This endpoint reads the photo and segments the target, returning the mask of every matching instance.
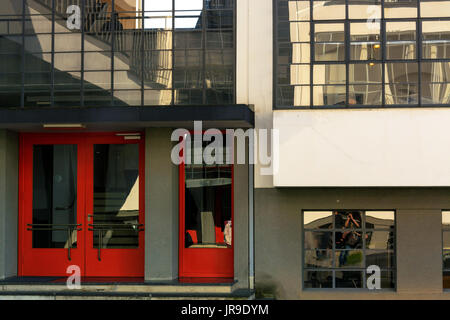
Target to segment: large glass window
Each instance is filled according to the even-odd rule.
[[[235,54],[235,0],[79,0],[75,1],[55,0],[2,0],[0,12],[0,98],[4,107],[95,106],[142,106],[161,105],[234,104]]]
[[[448,66],[450,62],[450,18],[448,12],[450,8],[450,0],[437,1],[421,0],[354,0],[336,1],[298,0],[275,0],[275,7],[275,85],[274,108],[331,108],[416,106],[421,107],[450,105],[449,95]]]
[[[395,288],[395,213],[391,211],[334,210],[336,211],[303,211],[303,227],[304,235],[303,242],[303,278],[304,288],[367,288],[366,280],[372,273],[366,273],[367,267],[374,265],[380,267],[380,280],[381,288]]]

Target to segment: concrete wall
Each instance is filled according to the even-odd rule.
[[[172,130],[164,128],[150,128],[146,130],[146,182],[145,193],[146,197],[145,232],[145,280],[162,281],[176,279],[178,276],[178,236],[179,224],[178,189],[179,185],[178,178],[178,167],[173,164],[170,158],[172,147],[171,136]]]
[[[173,280],[178,277],[179,206],[179,179],[178,167],[171,162],[171,151],[174,144],[171,140],[172,128],[147,128],[146,133],[146,186],[145,193],[146,197],[145,264],[145,280],[154,281],[164,281]],[[235,165],[234,170],[235,181],[234,186],[234,243],[235,247],[234,256],[235,279],[239,288],[248,288],[249,262],[248,215],[249,202],[248,175],[248,164]]]
[[[0,130],[0,280],[12,276],[17,275],[17,265],[18,253],[17,249],[18,239],[18,175],[19,153],[19,142],[17,134],[4,130]]]
[[[450,299],[450,293],[442,291],[442,243],[441,214],[442,209],[450,208],[450,188],[305,188],[271,189],[255,189],[255,199],[256,287],[259,295],[274,296],[280,299]],[[305,210],[356,209],[390,209],[396,211],[396,251],[397,289],[390,291],[367,291],[363,290],[345,291],[333,289],[317,290],[302,290],[302,256],[301,211]]]
[[[434,108],[415,109],[396,109],[336,110],[313,110],[279,111],[274,112],[274,128],[278,129],[280,134],[280,162],[278,174],[274,175],[274,185],[279,186],[324,186],[450,186],[450,152],[445,146],[450,145],[450,130],[447,124],[450,120],[450,109]]]

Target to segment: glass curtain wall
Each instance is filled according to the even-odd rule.
[[[234,104],[235,52],[235,9],[234,0],[5,0],[0,0],[0,90],[1,106],[10,107],[95,106],[116,106],[218,104]]]
[[[276,108],[327,108],[414,106],[422,107],[435,106],[450,106],[450,1],[406,0],[344,0],[322,1],[310,0],[302,1],[274,0],[275,16],[275,97],[274,104]]]

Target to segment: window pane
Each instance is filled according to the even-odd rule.
[[[381,268],[382,269],[386,269],[393,268],[395,265],[395,257],[393,251],[379,251],[367,250],[365,251],[366,257],[366,267],[370,266],[371,265],[375,265]]]
[[[450,21],[423,21],[422,24],[422,36],[423,58],[428,59],[444,59],[450,56]]]
[[[450,228],[450,211],[443,211],[442,214],[442,220],[443,228],[446,228],[444,229]]]
[[[443,234],[443,246],[444,250],[450,250],[450,231],[444,231]]]
[[[371,231],[366,231],[366,248],[371,249],[394,249],[394,241],[393,230],[379,231],[381,230],[369,230]]]
[[[395,59],[400,60],[411,59],[415,59],[416,55],[416,22],[386,22],[386,37],[387,41],[386,48],[386,55],[387,59]]]
[[[343,268],[359,268],[364,267],[363,264],[363,252],[360,250],[336,250],[336,267]]]
[[[345,19],[345,4],[341,3],[335,3],[332,1],[314,1],[313,3],[314,7],[313,12],[313,20],[330,20]]]
[[[232,243],[232,173],[232,165],[216,164],[209,165],[205,164],[186,164],[185,169],[185,248],[219,248],[226,249],[231,247]],[[195,151],[192,145],[191,155],[193,155]],[[223,149],[218,151],[226,154],[226,150]],[[208,145],[204,142],[203,149]]]
[[[389,229],[393,227],[394,225],[394,221],[395,213],[392,211],[366,211],[365,214],[366,224],[366,228],[371,229]]]
[[[33,149],[33,225],[32,237],[33,248],[67,248],[72,247],[76,248],[77,244],[77,233],[76,228],[71,229],[77,224],[77,145],[36,145]]]
[[[361,271],[337,271],[335,272],[336,280],[335,278],[336,284],[336,288],[363,288],[363,275]]]
[[[358,229],[362,228],[362,217],[363,213],[359,211],[336,211],[334,212],[335,220],[335,224],[337,229]]]
[[[369,24],[367,23],[351,23],[350,28],[351,43],[350,52],[351,56],[349,57],[353,60],[379,60],[382,58],[382,54],[380,30],[380,22],[374,22]]]
[[[450,2],[448,1],[421,1],[420,5],[421,17],[450,17]]]
[[[331,271],[310,271],[308,270],[304,272],[304,288],[332,288],[333,286],[333,272]]]
[[[333,227],[332,223],[332,212],[330,211],[326,211],[322,212],[318,211],[313,211],[315,212],[304,212],[303,214],[303,218],[304,228],[307,229],[328,229]]]
[[[413,18],[417,17],[417,0],[411,0],[393,1],[387,1],[385,0],[384,5],[384,10],[385,18]]]
[[[417,63],[386,63],[385,80],[387,84],[385,88],[386,95],[385,98],[387,104],[418,104],[418,87],[417,83],[418,79],[418,67]]]
[[[332,238],[333,233],[331,232],[319,232],[305,231],[305,243],[304,245],[305,249],[325,249],[332,248],[333,239]]]
[[[343,64],[334,64],[320,65],[316,64],[313,71],[314,77],[314,84],[345,84],[346,80],[346,66]]]
[[[349,19],[370,19],[370,21],[377,19],[381,19],[381,1],[374,0],[362,1],[349,0]]]
[[[305,263],[305,267],[308,268],[332,268],[333,266],[333,258],[332,251],[330,250],[306,250],[304,254]]]
[[[92,235],[93,244],[93,248],[117,249],[128,248],[135,248],[139,247],[139,191],[140,187],[139,178],[139,144],[130,144],[110,145],[102,144],[94,146],[94,186],[93,184],[94,198],[93,226],[94,231]]]
[[[338,86],[314,86],[313,91],[313,102],[315,106],[325,105],[344,106],[346,105],[346,90],[345,86],[342,85]]]
[[[318,61],[343,61],[345,58],[345,44],[343,43],[316,43],[315,46],[315,60]]]

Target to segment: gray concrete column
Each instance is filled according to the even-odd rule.
[[[0,130],[0,279],[17,275],[18,245],[18,173],[19,157],[19,142],[18,135],[12,132],[4,130]]]
[[[418,293],[422,292],[431,293],[438,293],[442,292],[442,243],[441,210],[421,209],[409,210],[400,208],[397,212],[397,291],[400,293]]]
[[[248,186],[249,182],[248,146],[248,142],[246,145],[246,164],[234,164],[234,223],[234,235],[235,239],[233,240],[234,246],[234,278],[238,281],[237,286],[241,288],[249,288],[249,205],[249,190]],[[235,142],[235,162],[238,150]]]
[[[145,198],[146,202],[145,225],[145,280],[160,281],[176,279],[178,276],[178,219],[178,189],[179,185],[178,178],[178,167],[171,162],[171,152],[173,145],[171,141],[171,136],[172,130],[167,128],[148,128],[146,131],[146,167]]]

